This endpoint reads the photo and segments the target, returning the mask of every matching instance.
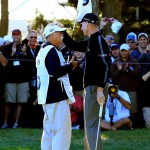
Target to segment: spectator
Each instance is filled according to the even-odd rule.
[[[114,43],[110,45],[111,57],[111,58],[112,63],[115,59],[120,58],[120,53],[119,44],[115,43]]]
[[[141,54],[142,53],[146,53],[146,48],[148,44],[149,40],[148,42],[148,35],[145,33],[140,33],[138,36],[138,41],[139,45],[138,48]]]
[[[83,88],[84,90],[83,83],[83,77],[85,66],[85,53],[83,52],[73,51],[73,55],[75,56],[75,60],[79,62],[79,64],[73,71],[69,73],[70,83],[73,89],[73,93],[76,95],[78,95],[82,97],[83,97]]]
[[[31,79],[29,83],[29,91],[30,95],[28,100],[27,107],[24,107],[23,115],[22,120],[23,123],[25,127],[40,128],[42,127],[43,111],[41,105],[37,105],[37,84],[36,86],[37,80],[37,73],[35,60],[38,53],[41,47],[41,45],[37,44],[37,39],[38,35],[36,31],[31,29],[29,32],[29,36],[28,40],[26,37],[23,41],[25,44],[26,42],[26,49],[28,56],[29,60],[32,60],[28,62],[29,67],[30,71],[29,73],[31,77]]]
[[[105,37],[105,39],[108,45],[109,46],[115,42],[115,36],[114,38],[113,34],[107,34]]]
[[[135,33],[131,32],[127,35],[126,39],[126,43],[130,46],[130,56],[136,59],[138,59],[141,54],[137,48],[137,35]]]
[[[78,120],[77,122],[72,124],[73,128],[76,129],[76,127],[82,129],[84,128],[84,124],[83,113],[83,109],[82,107],[82,111],[81,109],[77,112],[73,111],[75,110],[72,106],[78,106],[78,104],[82,106],[83,107],[83,102],[84,101],[80,99],[83,99],[84,95],[84,93],[83,88],[84,90],[83,83],[83,78],[85,66],[85,53],[83,52],[74,51],[72,52],[75,57],[75,60],[79,62],[78,66],[73,70],[69,74],[70,83],[73,89],[73,92],[75,96],[75,99],[77,96],[77,99],[75,103],[69,108],[73,108],[73,110],[71,109],[71,116],[77,116],[73,118],[79,118],[76,120]],[[77,101],[78,99],[78,103]],[[74,120],[73,122],[75,122]]]
[[[120,48],[120,58],[115,60],[111,67],[111,74],[112,78],[116,80],[119,88],[120,90],[125,91],[127,92],[130,98],[131,102],[130,114],[133,118],[133,116],[137,116],[138,111],[137,96],[137,91],[139,80],[140,75],[141,71],[140,69],[140,65],[139,65],[137,60],[130,57],[130,48],[128,44],[122,44]]]
[[[141,90],[141,101],[142,105],[143,115],[145,122],[145,126],[148,128],[150,128],[150,102],[149,97],[150,81],[150,64],[149,66],[150,62],[150,45],[147,45],[146,52],[146,53],[141,54],[141,56],[139,58],[139,62],[142,63],[148,63],[146,64],[141,65],[142,75],[142,81],[143,81],[140,88]]]
[[[4,101],[3,97],[4,89],[5,82],[4,77],[5,66],[7,65],[8,61],[3,55],[1,51],[0,52],[0,126],[2,123],[3,118],[4,114],[3,116],[4,112]]]
[[[78,95],[75,95],[76,102],[72,104],[70,104],[71,117],[72,125],[72,129],[76,129],[74,130],[78,129],[82,129],[83,127],[83,97]]]
[[[117,84],[116,86],[115,82],[111,79],[108,80],[109,94],[106,105],[105,112],[104,120],[101,121],[101,128],[107,130],[115,130],[119,129],[128,128],[131,126],[131,120],[129,119],[130,113],[129,111],[130,107],[131,106],[129,97],[127,93],[118,89]]]
[[[12,104],[16,104],[16,107],[14,115],[14,121],[13,128],[18,128],[19,126],[19,121],[23,104],[27,102],[29,94],[28,92],[29,90],[29,83],[30,77],[28,73],[29,69],[27,68],[29,67],[26,62],[27,61],[23,61],[29,58],[26,52],[26,47],[20,43],[21,41],[21,31],[18,29],[14,29],[12,32],[12,34],[13,42],[7,45],[3,45],[5,46],[1,47],[1,50],[4,56],[8,59],[8,63],[6,67],[5,68],[5,81],[6,79],[4,98],[5,96],[5,102],[4,123],[2,126],[2,128],[8,128],[8,117],[9,117],[12,105]]]

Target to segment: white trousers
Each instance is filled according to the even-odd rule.
[[[66,100],[51,104],[47,104],[43,105],[44,114],[43,125],[43,132],[41,142],[41,150],[69,150],[70,146],[71,138],[71,125],[70,110],[68,102]]]

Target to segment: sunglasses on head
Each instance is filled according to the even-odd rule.
[[[29,37],[32,39],[32,38],[37,39],[37,38],[38,37],[34,36]]]

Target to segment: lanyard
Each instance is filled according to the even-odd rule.
[[[35,58],[34,50],[31,48],[30,49],[31,53],[34,58]]]

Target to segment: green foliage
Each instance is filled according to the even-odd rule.
[[[43,24],[45,27],[47,25],[48,21],[44,19],[44,15],[42,14],[37,10],[36,11],[36,17],[31,23],[32,27],[34,30],[38,30],[39,29],[41,24]]]
[[[48,21],[44,19],[44,15],[39,12],[38,11],[37,9],[36,13],[36,17],[31,23],[33,29],[38,30],[39,27],[40,29],[40,25],[43,24],[45,28],[45,26],[49,23],[54,22],[59,22],[63,24],[66,28],[68,28],[67,32],[68,32],[70,36],[71,36],[76,40],[82,40],[83,38],[83,34],[80,28],[80,24],[76,23],[75,29],[73,33],[73,31],[74,21],[61,19],[62,20],[56,20],[58,21],[54,20],[50,20]]]

